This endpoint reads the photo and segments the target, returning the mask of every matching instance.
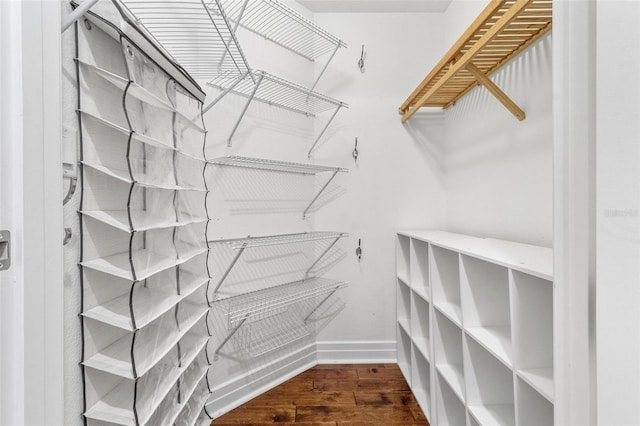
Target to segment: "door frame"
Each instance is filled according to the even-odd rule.
[[[11,123],[11,128],[2,134],[2,168],[8,175],[2,194],[10,197],[0,204],[10,219],[8,226],[12,232],[12,272],[4,275],[0,282],[2,286],[2,322],[0,370],[3,378],[0,411],[0,424],[48,425],[65,424],[64,407],[63,246],[61,135],[61,48],[61,3],[45,0],[0,2],[2,21],[11,25],[0,25],[2,81],[10,84],[3,87],[12,96],[2,96],[2,123]]]

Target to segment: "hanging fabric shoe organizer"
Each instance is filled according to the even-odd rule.
[[[206,162],[204,156],[206,133],[201,114],[204,92],[182,71],[142,32],[130,23],[134,22],[117,3],[99,2],[77,25],[78,116],[81,132],[82,195],[81,208],[82,248],[81,252],[83,359],[85,422],[91,424],[155,425],[160,424],[192,425],[208,417],[204,408],[209,396],[209,307],[207,289],[210,279],[207,262],[209,251],[206,234],[209,219],[205,202],[208,190],[204,177]]]

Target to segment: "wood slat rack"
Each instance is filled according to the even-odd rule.
[[[399,108],[403,123],[413,116],[421,107],[437,107],[448,108],[478,84],[485,86],[517,119],[524,120],[527,114],[488,78],[509,61],[550,30],[552,26],[552,0],[492,0],[466,31]]]

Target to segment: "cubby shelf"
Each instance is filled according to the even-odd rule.
[[[424,372],[425,364],[430,368],[430,389],[434,389],[425,405],[434,409],[429,420],[431,424],[490,425],[553,425],[554,380],[553,375],[553,286],[551,249],[492,239],[477,238],[440,231],[407,231],[398,234],[396,240],[398,343],[398,361],[406,376],[414,378],[410,386],[423,398],[424,379],[417,388],[416,377]],[[408,349],[413,350],[411,359],[407,359]]]
[[[553,370],[550,368],[542,368],[538,369],[517,370],[517,375],[543,396],[550,402],[554,403],[554,391]]]
[[[465,401],[464,394],[464,378],[462,369],[462,365],[452,364],[436,364],[436,369],[438,372],[449,385],[451,389],[461,401]]]
[[[501,425],[507,426],[515,424],[515,416],[513,410],[513,404],[490,404],[482,406],[470,406],[469,409],[470,414],[472,415],[480,426]]]

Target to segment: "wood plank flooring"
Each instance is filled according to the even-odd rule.
[[[429,423],[417,403],[397,365],[393,364],[366,364],[364,365],[319,365],[301,374],[213,421],[211,426],[261,426],[269,424],[317,426],[429,426]]]

